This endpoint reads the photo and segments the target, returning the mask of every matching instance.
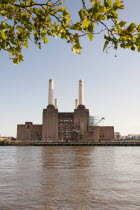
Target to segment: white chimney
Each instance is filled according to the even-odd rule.
[[[51,78],[49,81],[49,87],[48,100],[48,105],[54,105],[54,82]]]
[[[77,109],[78,105],[78,99],[75,99],[75,109]]]
[[[79,105],[84,105],[84,84],[83,80],[79,80]]]
[[[58,109],[58,99],[55,99],[55,109]]]

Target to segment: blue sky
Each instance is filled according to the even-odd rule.
[[[78,95],[78,80],[83,79],[85,83],[85,102],[86,108],[89,108],[91,115],[102,117],[102,116],[107,119],[100,125],[112,125],[115,127],[115,131],[119,131],[124,135],[130,133],[140,133],[140,53],[119,49],[116,58],[114,50],[110,50],[108,55],[102,52],[103,42],[103,36],[99,36],[91,43],[86,37],[81,41],[84,48],[81,55],[76,55],[71,52],[71,46],[65,43],[65,41],[53,39],[47,45],[43,46],[43,50],[38,50],[34,44],[30,44],[29,48],[23,51],[25,59],[25,61],[17,65],[13,65],[9,59],[6,52],[0,52],[0,56],[1,60],[0,65],[0,134],[4,136],[16,136],[16,128],[17,124],[21,124],[27,121],[32,121],[37,124],[42,123],[42,110],[47,106],[48,96],[48,79],[55,79],[55,98],[58,98],[59,102],[59,111],[73,111],[74,107],[74,102]],[[140,4],[140,0],[125,0],[126,9],[121,13],[121,17],[128,22],[136,22],[140,24],[140,16],[139,12]],[[75,17],[75,13],[80,4],[80,0],[74,1],[68,0],[67,4],[74,18]]]

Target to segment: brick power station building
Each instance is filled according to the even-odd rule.
[[[89,142],[103,140],[113,140],[114,138],[114,127],[112,126],[95,126],[89,123],[90,120],[89,111],[85,106],[84,103],[84,87],[83,80],[79,80],[79,98],[75,100],[75,107],[74,112],[58,112],[58,101],[56,98],[54,103],[54,82],[53,80],[49,80],[49,81],[48,107],[43,110],[43,114],[42,125],[34,124],[31,122],[25,122],[25,124],[23,124],[17,125],[17,140],[26,141],[30,141],[53,142]]]

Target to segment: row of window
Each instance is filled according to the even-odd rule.
[[[58,121],[61,122],[73,122],[73,120],[71,119],[67,120],[69,119],[62,119]]]
[[[69,129],[73,129],[75,127],[72,125],[60,125],[59,124],[58,129],[62,128],[65,129],[63,128],[67,129],[65,128]]]
[[[66,115],[60,115],[59,113],[59,118],[74,118],[74,115],[70,115],[64,114]]]
[[[100,138],[104,138],[105,136],[104,135],[100,135]]]
[[[57,129],[62,130],[73,130],[73,127],[60,127]]]

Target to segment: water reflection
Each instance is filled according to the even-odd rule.
[[[52,206],[59,209],[65,208],[69,208],[73,209],[76,208],[80,208],[89,206],[90,201],[94,199],[91,192],[93,191],[93,183],[91,169],[89,170],[90,157],[90,153],[83,148],[77,147],[78,148],[70,147],[66,147],[58,148],[54,147],[52,153],[52,150],[43,150],[42,153],[43,157],[42,159],[47,161],[42,164],[43,170],[46,170],[46,174],[43,173],[44,177],[43,178],[44,184],[43,182],[44,189],[44,193],[46,193],[47,201],[46,203],[48,203]]]
[[[139,165],[140,156],[139,147],[0,147],[0,210],[24,210],[28,209],[39,210],[87,210],[93,209],[106,210],[118,209],[133,210],[131,209],[139,210],[140,206],[139,193],[140,195],[140,163]]]

